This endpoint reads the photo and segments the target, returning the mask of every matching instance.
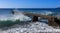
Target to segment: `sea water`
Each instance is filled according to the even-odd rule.
[[[8,9],[10,8],[6,9],[0,9],[0,33],[25,33],[29,32],[30,33],[35,32],[33,33],[42,32],[57,32],[58,31],[59,33],[60,30],[58,29],[54,29],[53,27],[49,26],[48,25],[48,20],[46,19],[41,19],[41,21],[38,21],[34,23],[33,22],[29,22],[31,21],[31,17],[29,17],[25,15],[22,13],[18,14],[14,14],[14,16],[11,12],[14,10],[12,9]],[[54,14],[57,12],[58,13],[60,10],[58,11],[54,9],[31,9],[33,8],[29,9],[30,8],[24,9],[26,8],[22,9],[20,8],[19,10],[19,8],[17,9],[21,12],[30,12],[39,14],[52,16],[56,16],[57,14]]]

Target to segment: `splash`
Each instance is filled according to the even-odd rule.
[[[22,13],[18,13],[20,14],[16,14],[12,15],[13,14],[5,15],[0,15],[0,21],[5,21],[9,20],[14,21],[18,20],[23,21],[27,21],[31,20],[31,18],[27,16],[26,16]]]
[[[15,15],[11,14],[5,15],[0,15],[0,28],[7,27],[9,27],[15,24],[18,24],[26,22],[31,20],[31,18],[27,16],[26,16],[22,13],[18,13],[20,14],[13,14]]]

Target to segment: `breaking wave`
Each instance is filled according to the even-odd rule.
[[[10,14],[6,15],[0,15],[0,21],[5,21],[9,20],[14,21],[18,20],[23,21],[27,21],[31,20],[31,18],[27,16],[26,16],[22,13],[18,14],[16,14],[14,15]],[[54,12],[48,11],[43,11],[41,12],[37,12],[44,15],[54,14],[52,13]],[[34,12],[33,11],[33,13],[34,13]]]
[[[32,20],[31,19],[30,17],[23,15],[25,14],[19,13],[21,14],[17,14],[13,15],[12,14],[6,15],[0,15],[0,27],[4,26],[8,26],[18,23],[25,21],[23,22],[28,21]]]
[[[6,15],[2,14],[4,15],[0,15],[0,24],[1,28],[3,26],[9,26],[14,24],[19,23],[23,21],[24,22],[31,21],[31,18],[27,16],[26,16],[22,13],[18,13],[20,14],[13,14],[15,15],[11,14]],[[52,12],[48,11],[50,12],[46,11],[42,11],[44,12],[39,12],[44,15],[52,14]]]
[[[0,17],[0,21],[5,21],[9,20],[13,21],[17,20],[24,21],[30,20],[30,18],[29,17],[22,14],[17,14],[19,15],[11,15],[7,16],[6,14],[6,16],[2,15]]]

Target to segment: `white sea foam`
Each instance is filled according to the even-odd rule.
[[[8,30],[0,30],[0,33],[2,32],[3,33],[15,33],[13,32],[18,33],[28,33],[26,32],[30,33],[34,33],[45,32],[53,32],[51,33],[56,32],[60,32],[60,29],[55,29],[50,26],[47,25],[47,24],[40,22],[33,22],[35,23],[31,23],[27,25],[26,24],[22,25],[17,25],[19,24],[14,25],[9,28],[6,29]]]

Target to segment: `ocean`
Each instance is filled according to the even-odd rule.
[[[15,33],[20,33],[23,32],[24,33],[24,32],[30,32],[31,33],[31,32],[39,32],[39,31],[43,32],[43,30],[46,32],[46,31],[48,32],[47,30],[49,30],[49,32],[52,32],[53,29],[53,32],[56,32],[55,29],[52,27],[51,26],[48,26],[48,20],[47,19],[42,19],[41,21],[40,20],[35,23],[33,23],[31,22],[31,17],[30,16],[27,16],[22,13],[19,14],[14,14],[14,15],[11,13],[13,10],[15,10],[15,9],[18,10],[19,12],[31,12],[31,13],[37,13],[37,14],[48,15],[48,16],[59,16],[60,15],[60,8],[2,8],[0,9],[0,33],[4,32],[3,33],[9,33],[10,32],[10,33],[14,33],[15,32]],[[58,31],[59,29],[57,31]],[[41,22],[42,21],[42,22]],[[16,31],[16,32],[15,31]]]

